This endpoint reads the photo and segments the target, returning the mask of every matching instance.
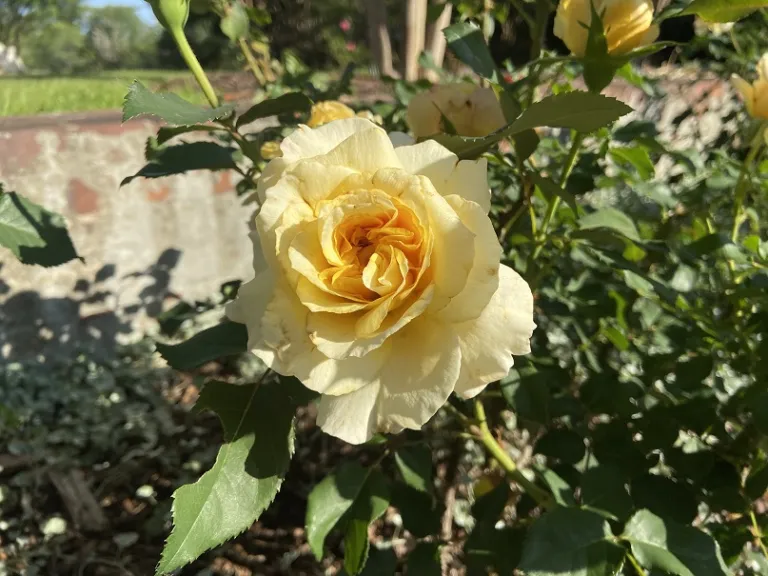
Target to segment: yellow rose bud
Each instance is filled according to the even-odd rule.
[[[264,143],[263,143],[260,149],[260,154],[263,159],[268,160],[280,157],[283,155],[280,147],[280,143],[276,141],[269,141]]]
[[[314,128],[335,120],[345,119],[354,117],[355,113],[351,108],[340,102],[331,100],[319,102],[312,106],[310,119],[307,126]]]
[[[752,84],[735,74],[731,77],[731,81],[734,87],[741,95],[749,114],[755,118],[763,120],[768,120],[768,52],[760,58],[757,67],[758,78]]]
[[[656,40],[659,33],[659,26],[653,23],[654,7],[652,0],[593,0],[597,12],[601,16],[609,54],[620,55],[649,44]],[[561,0],[557,9],[553,33],[560,38],[574,55],[581,57],[585,55],[587,40],[592,14],[590,0]]]
[[[247,326],[249,349],[277,373],[296,376],[305,386],[319,393],[317,424],[326,432],[353,444],[364,443],[377,433],[421,428],[453,393],[469,399],[509,372],[514,355],[529,354],[533,323],[533,295],[525,281],[501,261],[503,252],[488,214],[491,206],[486,159],[462,160],[434,140],[396,147],[386,132],[368,120],[354,117],[329,123],[316,129],[301,126],[282,141],[283,156],[267,165],[256,186],[261,208],[255,217],[254,252],[255,279],[242,285],[235,300],[227,306],[228,317]]]
[[[469,83],[458,83],[436,86],[428,92],[420,93],[411,99],[407,112],[407,120],[411,130],[417,138],[431,136],[445,131],[442,120],[443,116],[452,124],[457,134],[464,136],[478,137],[487,135],[507,124],[500,103],[492,89],[479,87]]]

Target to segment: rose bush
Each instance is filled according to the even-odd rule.
[[[279,492],[298,441],[306,468],[325,476],[308,491],[303,477],[286,498],[308,496],[303,534],[321,572],[350,574],[440,573],[602,576],[672,573],[682,576],[768,573],[767,516],[764,510],[768,486],[766,358],[768,251],[760,223],[767,218],[764,140],[733,126],[748,114],[730,117],[715,140],[689,135],[696,146],[681,150],[669,125],[629,116],[632,107],[602,93],[618,75],[655,99],[665,86],[627,65],[633,59],[667,47],[651,41],[658,31],[650,1],[587,2],[560,1],[555,29],[577,57],[548,54],[535,42],[528,65],[507,78],[484,43],[493,28],[460,21],[444,31],[449,50],[478,76],[478,85],[449,83],[426,91],[424,82],[389,81],[396,100],[373,105],[390,134],[337,100],[349,85],[349,74],[320,92],[301,73],[269,91],[273,96],[240,113],[212,98],[210,110],[133,85],[123,108],[126,118],[149,112],[170,122],[147,147],[148,165],[135,176],[153,177],[199,168],[200,149],[211,153],[207,169],[235,169],[242,178],[236,187],[258,210],[252,221],[255,279],[241,286],[223,321],[178,344],[158,343],[156,348],[172,367],[191,372],[208,361],[252,351],[263,361],[241,380],[205,381],[197,406],[220,415],[225,439],[214,464],[199,480],[174,492],[173,526],[157,572],[170,573],[251,526]],[[496,3],[498,19],[517,11],[535,40],[545,38],[552,6],[544,0],[512,8]],[[732,6],[723,0],[695,0],[681,11],[711,21],[730,21],[756,6]],[[748,111],[759,120],[767,65],[761,59],[755,84],[740,82]],[[240,128],[274,114],[281,124],[259,133]],[[214,133],[207,142],[165,143],[189,131]],[[337,446],[341,460],[333,471],[325,470],[327,446]],[[313,428],[313,415],[323,430],[357,446],[331,442]],[[320,467],[311,461],[316,440],[323,446]],[[753,50],[727,73],[751,66]],[[181,306],[179,325],[200,305]],[[677,5],[656,16],[659,21],[681,12]],[[407,122],[418,143],[401,131]],[[483,24],[492,24],[486,3]],[[468,19],[466,2],[456,8]]]
[[[433,141],[394,147],[386,133],[367,119],[334,120],[318,129],[301,127],[282,142],[282,156],[266,166],[257,188],[261,205],[253,235],[255,279],[244,285],[228,310],[229,319],[248,325],[249,348],[277,373],[297,376],[307,387],[322,394],[317,422],[325,431],[351,443],[365,442],[376,432],[397,432],[405,428],[418,429],[443,405],[452,391],[468,399],[509,372],[514,355],[528,354],[533,325],[533,298],[528,286],[513,269],[500,264],[501,248],[488,215],[490,199],[485,160],[459,161],[455,154]]]

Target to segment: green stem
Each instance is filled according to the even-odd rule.
[[[505,470],[511,479],[521,486],[538,504],[548,509],[552,508],[554,503],[550,495],[544,490],[529,480],[521,473],[516,464],[495,439],[488,426],[485,410],[481,400],[476,399],[474,404],[477,423],[480,432],[479,439],[484,445],[488,451],[499,463]]]
[[[247,62],[248,66],[256,80],[263,86],[266,82],[265,78],[260,69],[258,63],[255,59],[253,54],[245,38],[240,38],[238,41],[238,45]]]
[[[765,558],[768,559],[768,549],[765,544],[763,540],[763,534],[753,510],[750,510],[750,518],[752,523],[754,535],[757,542]]]
[[[739,228],[741,223],[742,217],[741,213],[746,195],[746,190],[744,186],[752,164],[761,148],[762,142],[762,138],[756,138],[742,164],[735,188],[735,196],[734,219],[731,234],[731,238],[732,242],[736,243],[738,239]]]
[[[201,66],[184,33],[183,29],[171,30],[171,34],[185,62],[197,81],[211,106],[215,108],[219,106],[219,102],[214,90],[205,72]]]
[[[746,195],[746,189],[744,185],[747,179],[751,166],[761,149],[763,139],[758,135],[753,142],[751,147],[741,167],[735,188],[735,197],[733,221],[730,238],[734,244],[738,242],[739,230],[743,217],[742,213],[744,202]],[[735,270],[735,263],[729,258],[728,265],[732,280],[734,278]]]
[[[523,19],[529,27],[530,32],[533,38],[534,31],[536,27],[536,22],[533,17],[529,14],[523,5],[519,0],[510,0],[510,3],[513,7]]]
[[[633,554],[630,553],[626,556],[628,557],[631,564],[634,568],[638,575],[639,576],[646,576],[645,572],[639,564]]]
[[[584,138],[584,134],[577,133],[572,142],[571,147],[560,177],[560,189],[566,189],[567,181],[576,163],[580,147]],[[533,261],[537,258],[543,248],[543,242],[552,219],[559,206],[561,200],[559,196],[554,196],[550,201],[539,232],[539,236],[540,242],[533,254]]]

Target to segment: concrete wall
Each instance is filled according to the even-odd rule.
[[[111,349],[114,336],[144,327],[141,319],[157,314],[165,298],[172,294],[189,300],[209,297],[225,280],[249,278],[251,257],[246,222],[253,209],[242,206],[234,190],[236,174],[201,172],[155,180],[138,179],[120,189],[120,181],[142,167],[144,142],[158,127],[153,121],[139,120],[121,125],[118,111],[96,113],[0,119],[0,182],[67,218],[74,244],[86,263],[74,261],[54,269],[20,265],[7,251],[0,249],[0,340],[5,358],[20,359],[43,353],[72,354],[78,347]]]

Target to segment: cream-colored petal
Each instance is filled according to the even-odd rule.
[[[448,305],[437,313],[439,319],[447,323],[458,323],[477,318],[487,306],[499,284],[498,272],[502,250],[492,223],[483,209],[475,203],[455,195],[445,197],[466,227],[475,235],[474,242],[475,259],[464,289],[448,303]]]
[[[308,312],[295,295],[285,279],[277,278],[272,296],[261,318],[260,339],[249,343],[249,349],[269,367],[283,375],[294,375],[294,363],[302,361],[304,356],[312,354],[313,347],[308,337],[306,328]]]
[[[428,140],[415,145],[398,147],[395,151],[407,172],[428,177],[437,191],[444,196],[455,194],[477,203],[484,208],[487,213],[490,209],[490,191],[487,179],[487,163],[486,159],[459,161],[457,156],[440,144],[432,140]]]
[[[248,348],[253,349],[259,346],[262,340],[262,318],[273,296],[275,282],[271,269],[264,269],[252,280],[241,285],[235,300],[227,304],[225,311],[229,320],[246,325],[248,333]]]
[[[324,395],[339,396],[350,394],[372,383],[378,382],[381,369],[390,358],[391,346],[388,342],[363,358],[350,357],[343,360],[329,359],[316,349],[311,355],[305,355],[293,365],[295,374],[305,386]]]
[[[731,75],[731,83],[735,89],[739,92],[749,113],[752,114],[754,106],[754,90],[751,84],[736,74]]]
[[[374,124],[369,122],[369,129],[356,132],[340,143],[326,154],[314,159],[326,165],[339,165],[365,173],[372,173],[381,168],[388,167],[401,168],[401,165],[387,134],[383,129]]]
[[[415,95],[409,102],[406,117],[407,122],[411,131],[416,138],[428,137],[440,133],[441,115],[440,111],[433,101],[433,95],[429,92],[422,92]]]
[[[311,160],[305,160],[297,163],[288,173],[295,179],[294,184],[300,195],[313,210],[317,209],[318,203],[328,198],[344,180],[357,172],[347,166],[329,165]]]
[[[346,314],[361,311],[369,306],[367,303],[354,301],[344,297],[338,296],[325,290],[319,288],[305,277],[301,276],[298,281],[296,289],[296,294],[303,305],[313,312],[324,312],[336,314]]]
[[[391,361],[384,364],[381,372],[378,429],[382,431],[393,431],[401,428],[420,429],[437,411],[445,402],[453,390],[459,376],[461,365],[461,355],[458,338],[450,325],[446,325],[426,317],[419,317],[391,338]]]
[[[378,382],[374,381],[354,392],[340,396],[325,395],[321,397],[318,407],[317,424],[325,432],[351,444],[361,444],[371,439],[377,429],[377,404],[380,386]]]
[[[491,194],[487,177],[487,160],[482,158],[477,160],[465,160],[459,161],[454,170],[450,175],[443,188],[438,190],[443,196],[456,195],[479,205],[486,214],[490,211],[491,201]]]
[[[499,286],[488,305],[477,319],[453,326],[459,336],[462,358],[461,373],[456,388],[457,394],[468,397],[479,392],[485,385],[506,376],[513,364],[513,355],[522,355],[530,352],[530,339],[535,328],[533,317],[533,297],[529,286],[519,275],[507,266],[499,265]]]
[[[280,264],[277,254],[278,252],[277,231],[284,219],[294,222],[313,218],[312,210],[301,197],[295,187],[285,179],[265,191],[265,199],[260,208],[255,220],[256,228],[259,234],[265,257],[272,267],[278,268]]]
[[[446,199],[439,195],[425,177],[422,177],[422,188],[429,212],[430,224],[433,231],[434,244],[430,260],[435,290],[435,297],[433,301],[433,309],[442,309],[449,300],[459,294],[466,284],[468,276],[473,266],[475,254],[474,243],[474,235],[464,224]]]
[[[302,159],[309,158],[326,154],[354,133],[367,130],[376,125],[366,119],[356,117],[352,118],[334,121],[314,129],[307,126],[301,125],[284,139],[281,145],[283,156],[282,160],[287,163],[292,163]]]
[[[307,327],[310,333],[310,339],[317,348],[328,357],[338,359],[343,359],[350,356],[363,357],[381,346],[391,335],[396,333],[414,319],[423,314],[433,297],[434,287],[430,285],[420,293],[413,293],[402,303],[398,309],[391,311],[380,327],[378,332],[367,338],[356,337],[356,325],[360,316],[356,314],[347,314],[339,315],[324,313],[313,313],[309,316]]]

